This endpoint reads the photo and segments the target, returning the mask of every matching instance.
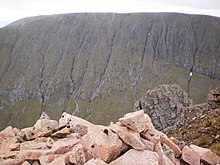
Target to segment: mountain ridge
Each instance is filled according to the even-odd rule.
[[[55,118],[65,111],[72,113],[84,118],[105,124],[123,114],[133,107],[133,103],[139,99],[147,90],[160,84],[179,84],[185,91],[189,91],[190,98],[197,102],[203,102],[206,98],[209,88],[219,86],[220,74],[220,19],[215,17],[165,13],[158,14],[154,13],[116,14],[112,13],[100,14],[90,14],[71,14],[36,17],[22,20],[0,29],[0,87],[1,109],[0,113],[2,127],[21,124],[22,127],[31,124],[33,120],[37,119],[41,112],[46,111],[50,116]],[[188,77],[190,71],[194,72],[192,78]],[[26,120],[27,125],[22,125],[21,120]],[[28,119],[29,114],[33,115]]]

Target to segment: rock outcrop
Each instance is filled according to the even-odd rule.
[[[142,110],[151,117],[153,123],[156,129],[157,129],[164,132],[169,130],[169,128],[173,128],[176,124],[177,126],[184,116],[184,112],[189,105],[192,105],[192,100],[188,98],[188,94],[182,89],[181,89],[179,85],[160,85],[152,90],[148,90],[146,94],[145,95],[141,97],[140,101],[137,101],[134,106],[134,111],[138,110]]]
[[[182,119],[179,123],[181,124],[175,126],[169,131],[168,136],[173,136],[183,141],[187,144],[193,143],[202,147],[205,147],[210,149],[217,154],[220,155],[220,149],[219,151],[220,143],[220,108],[218,100],[218,94],[219,88],[216,88],[211,90],[209,95],[208,96],[207,101],[209,102],[201,104],[193,105],[192,105],[186,108],[183,114],[184,117]]]
[[[0,164],[5,165],[28,165],[32,164],[37,165],[67,165],[71,164],[80,165],[86,164],[87,165],[119,165],[123,164],[132,165],[166,165],[193,164],[216,165],[220,163],[220,157],[213,153],[208,149],[193,145],[179,147],[180,142],[174,138],[169,138],[163,133],[156,130],[151,122],[150,117],[141,110],[136,112],[130,113],[119,119],[118,123],[112,123],[108,126],[95,125],[77,117],[64,113],[56,125],[60,125],[60,127],[54,127],[54,120],[52,120],[44,113],[36,123],[46,123],[44,128],[43,124],[41,129],[32,129],[35,127],[19,130],[15,128],[9,127],[0,132]],[[72,129],[74,125],[78,125],[79,124],[88,131],[82,134]],[[31,132],[32,138],[27,138],[27,132]],[[71,125],[69,120],[74,118],[72,125]],[[50,133],[45,134],[44,132],[50,130]]]
[[[220,107],[220,88],[216,88],[212,90],[211,90],[209,94],[208,95],[208,105],[213,109],[219,107]]]
[[[178,84],[186,91],[194,102],[198,103],[205,102],[210,86],[219,88],[220,80],[220,18],[207,16],[181,14],[175,13],[133,13],[127,14],[105,13],[82,13],[78,14],[70,14],[34,17],[20,20],[0,29],[0,130],[10,125],[22,128],[32,126],[44,110],[51,118],[56,119],[64,112],[75,115],[98,124],[108,125],[111,120],[115,122],[119,117],[133,108],[133,104],[148,90],[162,84]],[[189,72],[194,72],[191,78]]]

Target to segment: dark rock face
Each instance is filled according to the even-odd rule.
[[[150,13],[122,14],[73,14],[35,17],[21,20],[10,25],[0,30],[0,130],[7,125],[16,125],[22,127],[30,125],[35,121],[44,110],[53,118],[57,118],[64,111],[80,116],[96,123],[107,124],[131,109],[135,101],[143,95],[145,91],[160,84],[178,84],[185,90],[189,92],[190,97],[197,102],[201,102],[205,100],[210,86],[217,87],[220,83],[220,18],[169,13],[154,14]],[[189,71],[193,71],[193,77],[189,77]]]
[[[192,105],[192,100],[188,98],[188,97],[187,93],[180,88],[180,86],[176,85],[161,85],[149,91],[141,98],[141,100],[135,103],[135,106],[134,111],[138,110],[143,109],[145,113],[147,113],[152,119],[152,121],[156,129],[160,130],[167,131],[179,122],[181,121],[184,116],[184,112],[189,105]]]

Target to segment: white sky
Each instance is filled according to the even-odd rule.
[[[195,14],[200,14],[216,16],[220,17],[220,0],[0,0],[0,27],[4,26],[19,19],[32,16],[43,15],[57,14],[66,13],[91,12],[115,12],[119,13],[140,12],[177,12]]]

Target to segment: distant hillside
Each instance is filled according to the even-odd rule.
[[[197,104],[205,101],[209,89],[220,86],[220,18],[215,17],[168,13],[151,13],[117,14],[107,13],[109,14],[72,14],[34,17],[21,20],[0,29],[0,130],[9,125],[20,127],[25,127],[33,124],[38,118],[41,112],[45,111],[53,118],[57,119],[63,111],[79,116],[95,123],[108,124],[132,109],[134,103],[149,89],[161,84],[178,84],[189,93],[190,98]],[[193,75],[190,79],[189,74],[192,70]]]

